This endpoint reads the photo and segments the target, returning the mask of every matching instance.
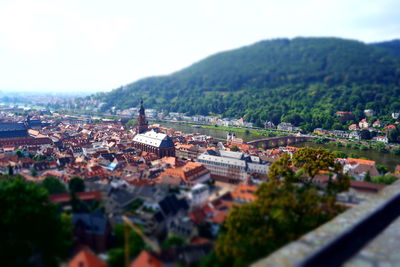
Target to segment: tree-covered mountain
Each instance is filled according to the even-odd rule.
[[[374,45],[378,47],[384,48],[385,49],[393,53],[394,55],[399,56],[400,56],[400,40],[391,40],[393,41],[389,41],[381,42],[373,44]]]
[[[266,119],[274,122],[289,121],[302,126],[310,131],[313,127],[335,128],[339,129],[342,127],[335,115],[335,111],[353,111],[355,120],[363,118],[363,109],[374,109],[378,116],[389,119],[391,112],[400,111],[400,57],[394,56],[395,45],[390,42],[378,44],[367,44],[357,41],[334,38],[294,38],[263,41],[241,48],[216,54],[171,75],[146,78],[110,92],[91,96],[105,102],[104,110],[115,106],[121,109],[137,106],[141,97],[147,106],[163,109],[167,111],[184,112],[188,114],[219,114],[226,117],[238,117],[243,116],[248,120],[261,125]]]

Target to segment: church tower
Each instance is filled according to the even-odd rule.
[[[140,134],[145,132],[148,131],[148,121],[146,120],[145,111],[143,104],[143,100],[141,100],[140,105],[139,113],[138,118],[137,129],[137,133],[139,133]]]

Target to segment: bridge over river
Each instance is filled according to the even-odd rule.
[[[281,146],[286,146],[297,143],[308,141],[313,139],[316,137],[310,136],[303,136],[305,135],[298,136],[292,135],[294,136],[280,136],[261,139],[253,140],[246,143],[257,147],[263,147],[264,149],[276,147]]]

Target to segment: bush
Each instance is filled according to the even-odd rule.
[[[393,176],[395,175],[387,174],[389,175],[384,175],[372,177],[372,182],[378,184],[384,184],[388,185],[393,183],[393,182],[397,180],[397,177]]]

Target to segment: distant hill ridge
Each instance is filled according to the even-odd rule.
[[[301,38],[279,39],[261,41],[251,45],[210,56],[182,70],[167,76],[145,78],[113,91],[92,96],[107,103],[103,107],[104,111],[115,105],[121,109],[137,106],[139,99],[143,98],[147,107],[161,108],[167,111],[185,112],[189,114],[220,114],[227,117],[241,117],[261,125],[266,119],[276,123],[283,121],[290,121],[294,115],[299,116],[294,123],[310,129],[314,127],[332,128],[338,122],[334,115],[337,110],[353,111],[356,120],[362,118],[364,109],[374,109],[378,116],[388,117],[392,111],[400,111],[400,40],[370,44],[366,44],[358,41],[335,38]]]

